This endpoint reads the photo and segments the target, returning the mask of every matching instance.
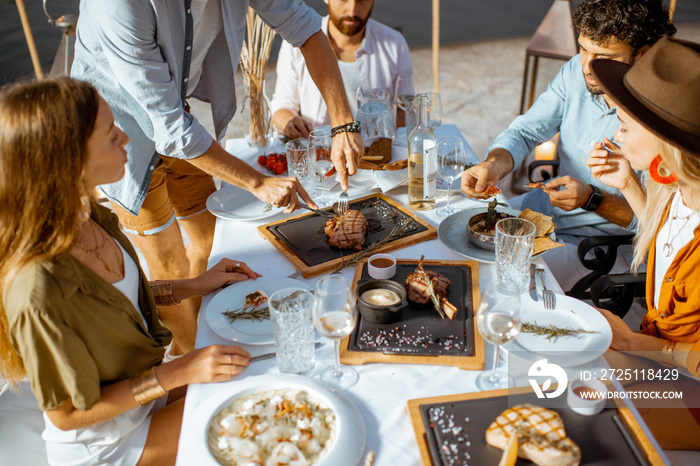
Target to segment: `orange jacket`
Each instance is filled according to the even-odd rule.
[[[694,230],[694,238],[679,251],[666,272],[661,286],[657,309],[652,304],[655,288],[655,247],[651,247],[649,252],[646,285],[646,296],[648,312],[644,317],[641,328],[641,333],[679,342],[695,342],[687,359],[688,369],[694,376],[700,376],[700,226]]]

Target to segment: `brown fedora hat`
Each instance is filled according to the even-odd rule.
[[[687,152],[700,155],[700,44],[669,38],[662,38],[632,66],[620,62],[607,59],[596,59],[591,62],[591,68],[597,82],[611,99],[647,129],[662,139]]]

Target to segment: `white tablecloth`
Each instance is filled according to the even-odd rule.
[[[358,452],[358,462],[368,450],[376,453],[375,466],[420,465],[420,457],[406,403],[411,399],[477,391],[475,380],[479,372],[447,366],[402,364],[374,364],[355,366],[360,375],[358,383],[344,393],[357,406],[367,427],[367,447],[365,452]],[[294,266],[271,244],[259,236],[256,229],[258,225],[283,218],[281,214],[260,222],[238,222],[218,218],[210,262],[210,266],[225,257],[244,261],[254,270],[266,277],[283,277],[292,276],[313,286],[320,277],[306,280],[296,273]],[[179,447],[177,464],[183,466],[211,464],[196,453],[195,444],[202,441],[203,432],[193,431],[192,421],[197,415],[197,408],[211,396],[223,390],[231,390],[231,384],[191,385],[188,390]],[[430,259],[461,260],[466,258],[447,248],[439,239],[435,239],[392,252],[395,257],[416,259],[423,255]],[[206,307],[212,296],[204,297],[195,346],[202,347],[215,343],[226,344],[231,343],[212,331],[205,318]],[[274,358],[252,364],[237,379],[241,379],[266,374],[279,373]],[[325,345],[317,351],[317,372],[333,362],[333,344],[327,340]],[[254,160],[258,151],[247,149],[238,140],[226,145],[229,150],[238,147],[245,150],[233,150],[234,154],[246,160]],[[481,263],[479,268],[481,290],[491,285],[494,265]],[[461,209],[484,204],[453,193],[453,205]],[[241,345],[253,355],[275,351],[274,345]],[[402,187],[388,193],[389,197],[407,206],[407,189]],[[433,211],[417,213],[422,218],[438,228],[440,220]],[[547,268],[547,286],[559,293],[563,293]],[[492,346],[486,345],[486,368],[491,367],[493,355]],[[351,199],[368,193],[352,187],[349,192]],[[348,280],[352,279],[354,268],[347,268],[342,273]],[[437,131],[453,131],[449,124]],[[444,194],[438,201],[438,208],[445,203]],[[534,262],[546,267],[541,257]],[[467,144],[474,162],[476,158]],[[500,361],[500,367],[505,368],[505,363]]]

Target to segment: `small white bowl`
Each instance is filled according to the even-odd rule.
[[[567,391],[567,402],[570,408],[575,412],[581,415],[589,416],[597,414],[601,412],[605,406],[607,401],[606,395],[608,391],[607,386],[601,381],[597,379],[586,380],[576,379],[569,384]],[[587,389],[599,393],[597,397],[584,398],[575,393],[581,389]]]
[[[371,278],[383,280],[391,279],[396,273],[396,260],[392,255],[380,253],[381,254],[375,254],[370,257],[367,264],[368,273]],[[386,262],[386,264],[380,264],[377,262]]]

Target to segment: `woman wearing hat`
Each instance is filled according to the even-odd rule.
[[[170,305],[184,299],[209,293],[223,286],[259,276],[242,263],[224,259],[198,278],[148,283],[133,248],[121,231],[115,215],[89,198],[97,185],[115,182],[123,176],[128,138],[115,124],[110,109],[91,84],[66,78],[6,86],[0,94],[0,287],[0,375],[13,384],[27,378],[44,414],[47,455],[50,465],[166,465],[175,463],[186,385],[230,380],[248,365],[250,355],[242,348],[222,344],[194,350],[168,363],[161,362],[172,334],[160,323],[156,306]]]
[[[621,123],[615,135],[619,146],[606,139],[594,148],[587,163],[591,168],[592,174],[602,182],[621,191],[631,205],[640,221],[635,243],[634,270],[648,258],[646,296],[648,311],[644,318],[639,332],[632,331],[620,318],[602,309],[613,331],[612,349],[639,352],[649,359],[687,369],[694,377],[700,375],[700,45],[665,37],[661,40],[632,66],[606,59],[595,60],[591,67],[597,81],[605,91],[606,96],[617,104],[617,113]],[[667,435],[666,448],[697,448],[699,440],[678,443],[678,437]],[[633,170],[646,170],[647,176],[641,181]],[[698,431],[698,421],[690,427]],[[696,386],[690,390],[698,394]]]

